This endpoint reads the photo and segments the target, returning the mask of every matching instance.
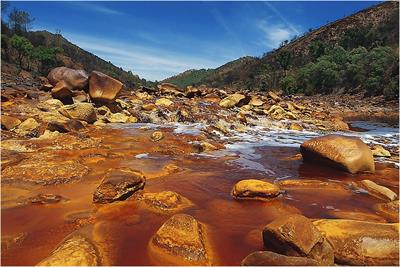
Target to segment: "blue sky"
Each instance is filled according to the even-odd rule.
[[[300,2],[282,2],[12,2],[11,6],[28,11],[35,19],[33,29],[54,32],[59,29],[64,37],[73,43],[126,70],[130,70],[141,77],[151,80],[161,80],[191,68],[214,68],[243,56],[258,56],[278,46],[281,41],[289,39],[306,31],[310,28],[315,28],[378,3],[370,1]]]

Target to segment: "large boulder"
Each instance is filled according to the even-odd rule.
[[[65,240],[52,252],[50,256],[38,263],[37,266],[96,266],[100,264],[99,258],[97,254],[95,246],[84,237],[78,234],[74,234]]]
[[[220,101],[219,105],[224,108],[231,108],[235,106],[239,106],[244,105],[249,103],[250,99],[250,97],[247,97],[244,95],[236,93],[228,96]]]
[[[319,265],[318,262],[312,259],[304,257],[297,257],[287,256],[279,254],[269,251],[257,251],[250,254],[241,262],[241,266],[315,266]]]
[[[165,222],[158,230],[152,238],[149,245],[150,253],[153,258],[162,260],[161,265],[211,265],[210,252],[207,244],[205,226],[198,222],[196,219],[189,215],[183,214],[176,214]]]
[[[89,93],[90,97],[94,102],[107,103],[113,102],[116,98],[119,92],[123,89],[124,85],[119,81],[107,75],[97,71],[92,71],[89,77]]]
[[[118,169],[113,169],[106,173],[100,185],[98,186],[93,195],[93,202],[98,203],[108,203],[112,202],[125,200],[138,190],[143,189],[146,179],[144,175],[141,172],[129,169],[130,168],[122,168]]]
[[[66,81],[62,80],[58,82],[57,83],[51,90],[51,94],[54,99],[57,99],[63,102],[64,103],[73,103],[72,98],[73,93],[70,87],[67,83]]]
[[[339,264],[350,265],[398,265],[399,261],[399,228],[398,224],[378,223],[354,220],[332,219],[323,219],[312,222],[324,235],[332,246],[334,251],[335,258],[335,262]]]
[[[305,161],[313,161],[341,168],[351,173],[355,173],[365,171],[370,172],[374,172],[375,170],[374,160],[371,151],[367,145],[358,138],[338,135],[327,135],[325,136],[313,138],[304,142],[300,147],[300,151]]]
[[[72,69],[65,67],[58,67],[53,69],[49,72],[48,77],[47,77],[51,85],[56,86],[56,84],[60,81],[64,80],[72,89],[84,89],[87,87],[88,81],[88,74],[83,70],[78,70]]]
[[[231,193],[234,198],[241,199],[256,199],[267,200],[276,197],[280,194],[280,189],[277,185],[269,183],[264,181],[252,179],[248,179],[246,180],[242,180],[235,184],[233,188]]]
[[[168,94],[178,96],[184,96],[183,90],[177,86],[173,84],[167,83],[160,83],[162,84],[158,85],[158,88],[162,94]]]
[[[332,265],[334,261],[333,251],[330,245],[308,218],[294,213],[293,215],[283,216],[273,221],[263,229],[263,239],[265,248],[274,252],[286,255],[286,256],[305,257],[316,260],[319,264],[326,265]]]
[[[97,116],[94,108],[92,104],[88,103],[77,103],[70,105],[66,105],[60,108],[59,111],[61,114],[68,118],[73,119],[85,121],[89,123],[93,123],[97,120]]]

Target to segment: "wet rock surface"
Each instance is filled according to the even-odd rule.
[[[78,234],[76,234],[71,236],[64,241],[53,251],[49,257],[43,260],[36,265],[39,266],[95,266],[101,264],[99,259],[95,248],[93,244],[89,242],[86,238]]]
[[[366,171],[369,172],[374,172],[375,168],[371,150],[360,139],[352,137],[348,137],[337,135],[326,135],[328,136],[319,137],[311,139],[303,143],[300,148],[304,160],[311,161],[317,161],[325,163],[329,165],[337,166],[346,170],[351,173]]]
[[[280,194],[280,188],[273,184],[263,181],[251,179],[243,180],[235,184],[233,188],[231,193],[234,198],[241,199],[258,199],[267,200],[276,197]]]
[[[174,213],[179,212],[194,205],[191,201],[177,193],[172,191],[164,191],[157,193],[144,193],[142,196],[142,201],[152,210],[156,212],[163,213]]]
[[[263,234],[264,247],[268,249],[288,256],[305,257],[313,259],[323,265],[332,265],[334,260],[333,257],[333,251],[331,246],[312,223],[309,219],[301,215],[291,215],[289,216],[285,216],[277,219],[264,227]]]
[[[98,186],[93,195],[93,202],[98,203],[108,203],[116,201],[121,201],[126,199],[138,190],[143,189],[146,179],[142,173],[128,168],[121,168],[119,169],[111,170],[106,173],[100,185]]]
[[[399,259],[398,224],[388,224],[348,220],[327,220],[316,220],[313,223],[324,235],[332,246],[335,257],[335,262],[340,264],[359,265],[396,265]]]
[[[194,218],[192,216],[184,214],[176,214],[164,223],[152,238],[150,242],[150,253],[159,254],[166,254],[169,259],[170,257],[171,264],[183,263],[199,265],[209,265],[211,260],[207,246],[205,227]]]

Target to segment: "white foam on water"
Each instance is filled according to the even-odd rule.
[[[135,155],[135,158],[141,159],[144,158],[149,158],[149,154],[147,153],[141,153],[143,154],[139,154]]]

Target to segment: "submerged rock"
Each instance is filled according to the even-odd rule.
[[[152,133],[150,138],[152,138],[150,139],[156,142],[162,140],[164,138],[164,134],[160,131],[156,131]]]
[[[252,179],[242,180],[235,184],[233,188],[231,193],[234,198],[243,199],[256,199],[267,200],[276,197],[280,194],[280,188],[276,185],[263,181]]]
[[[80,235],[76,234],[69,237],[65,240],[52,252],[50,256],[38,263],[37,266],[96,266],[100,264],[100,260],[97,254],[95,246],[91,243],[84,237]]]
[[[315,266],[319,265],[318,262],[312,259],[304,257],[299,257],[287,256],[276,253],[269,251],[257,251],[250,254],[241,262],[241,266]]]
[[[89,123],[93,123],[97,120],[97,116],[94,108],[92,104],[88,103],[77,103],[70,105],[66,105],[60,108],[59,112],[66,117],[71,119],[75,119],[85,121]]]
[[[294,215],[283,216],[266,225],[263,231],[263,235],[264,247],[269,250],[289,256],[312,258],[322,265],[332,265],[334,261],[333,252],[332,248],[318,230],[309,219],[301,215],[293,214]]]
[[[113,169],[107,172],[102,181],[95,191],[93,195],[93,202],[98,203],[109,203],[111,202],[125,200],[138,190],[143,189],[146,180],[144,175],[141,172],[129,169],[130,168],[122,168],[118,169]]]
[[[27,203],[38,204],[51,204],[61,202],[59,201],[63,200],[63,197],[59,195],[49,194],[38,194],[37,196],[31,197],[26,200]]]
[[[362,180],[362,181],[358,183],[363,189],[367,190],[369,194],[382,199],[385,200],[393,201],[393,200],[397,199],[397,194],[388,188],[377,184],[374,182],[370,180]]]
[[[334,251],[335,258],[335,262],[339,264],[352,265],[397,265],[399,261],[399,245],[398,237],[399,231],[398,224],[376,223],[352,220],[330,219],[323,219],[312,222],[324,235],[332,246]]]
[[[325,136],[313,138],[305,142],[301,145],[300,150],[304,160],[323,163],[332,166],[338,167],[351,173],[355,173],[365,171],[370,172],[374,172],[375,170],[374,160],[371,151],[367,145],[358,138],[338,135],[327,135]]]
[[[171,213],[178,212],[193,205],[191,201],[177,193],[172,191],[165,191],[157,193],[143,193],[142,198],[143,202],[152,210],[162,213]]]
[[[161,259],[163,264],[196,265],[211,265],[211,260],[206,237],[205,227],[194,218],[192,216],[184,214],[176,214],[165,222],[158,230],[151,240],[150,243],[150,252],[153,257]]]
[[[107,103],[113,102],[116,98],[119,92],[123,89],[124,85],[119,81],[105,74],[98,71],[92,71],[89,77],[89,93],[90,97],[94,102]]]
[[[59,81],[63,80],[73,89],[83,89],[87,87],[88,81],[88,77],[87,73],[83,70],[78,70],[72,69],[65,67],[58,67],[53,69],[49,72],[48,77],[47,77],[51,85],[55,86]]]
[[[335,210],[327,212],[330,213],[328,214],[336,218],[341,219],[345,219],[356,220],[374,222],[385,222],[387,221],[383,218],[375,214],[371,213],[360,212],[348,211],[338,211]]]

